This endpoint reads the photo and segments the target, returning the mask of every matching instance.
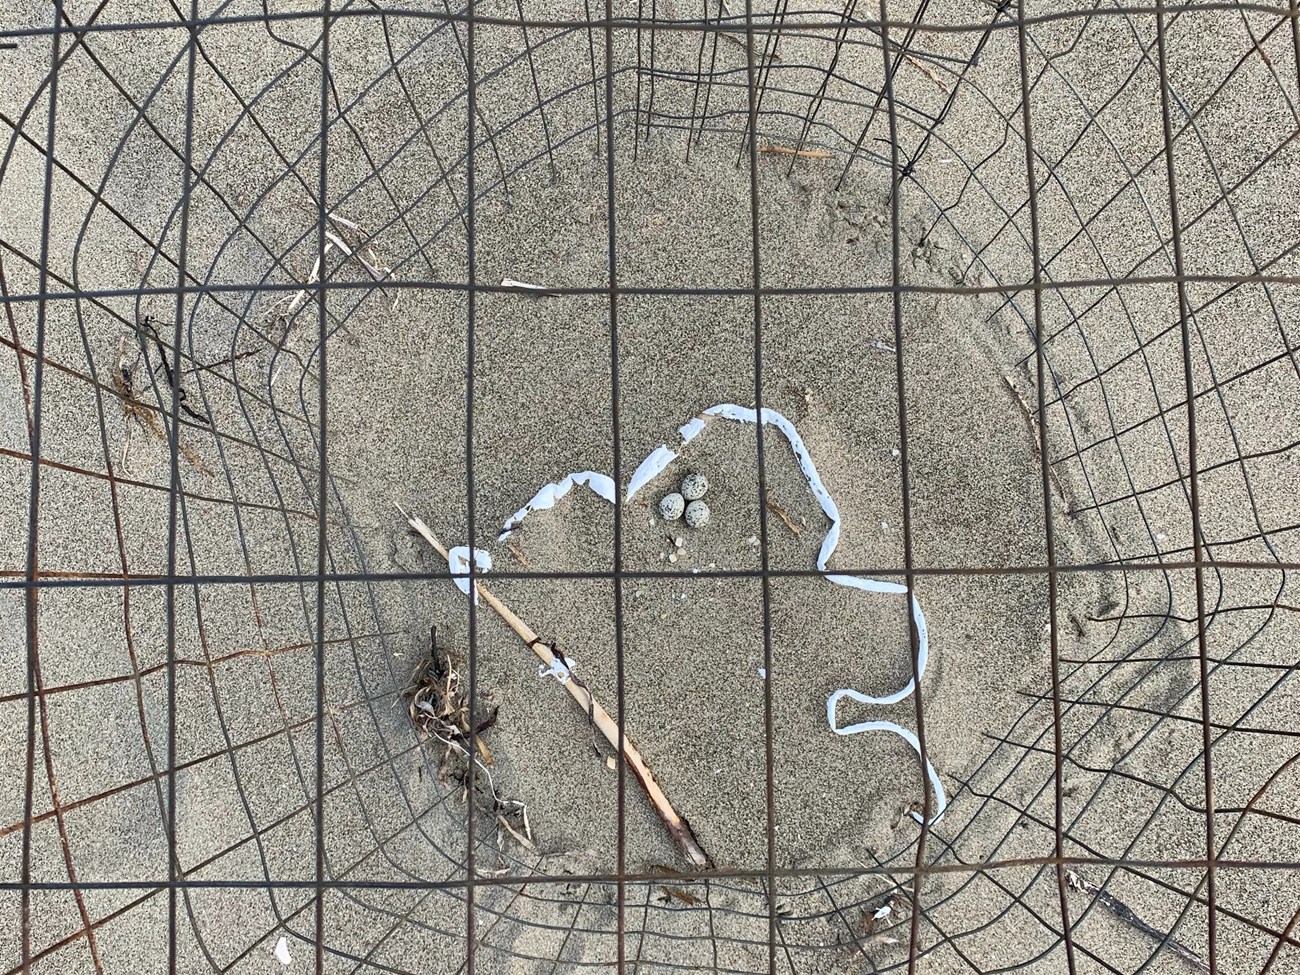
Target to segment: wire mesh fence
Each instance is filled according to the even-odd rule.
[[[0,163],[0,295],[3,299],[4,664],[3,963],[5,972],[480,971],[1208,971],[1299,971],[1295,541],[1300,432],[1295,205],[1300,29],[1295,3],[1111,5],[668,2],[411,4],[103,3],[16,6],[0,24],[5,151]],[[654,502],[677,470],[632,489],[660,446],[710,474],[710,526],[665,529]],[[542,638],[525,647],[406,524],[409,511],[447,542],[492,552],[487,585]],[[683,858],[620,753],[633,741],[694,831],[709,863]],[[608,472],[610,506],[580,487],[534,495],[570,471]],[[612,742],[592,728],[596,698],[617,722]]]

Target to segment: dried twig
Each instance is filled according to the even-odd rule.
[[[696,906],[699,902],[695,896],[679,888],[660,885],[660,891],[664,895],[662,899],[664,903],[668,903],[671,898],[689,906]]]
[[[791,147],[771,145],[773,146],[760,146],[758,151],[764,153],[795,156],[803,158],[826,159],[834,158],[834,153],[825,150],[815,149],[796,149]]]
[[[456,656],[448,652],[440,655],[437,643],[437,632],[435,627],[431,632],[430,654],[423,658],[403,696],[413,722],[424,734],[440,743],[444,749],[438,775],[439,781],[446,781],[449,764],[454,756],[469,765],[470,753],[466,745],[472,736],[479,751],[474,760],[491,799],[491,809],[497,820],[513,838],[530,851],[536,852],[528,822],[526,805],[521,801],[503,799],[497,792],[490,768],[494,763],[482,734],[495,724],[498,712],[496,707],[470,732],[468,694],[458,670]],[[518,814],[522,832],[509,822],[507,813]]]
[[[112,383],[121,400],[123,413],[126,418],[126,430],[121,463],[124,471],[130,473],[128,461],[131,444],[132,420],[151,433],[161,442],[168,443],[168,437],[154,413],[139,400],[134,391],[133,367],[126,364],[126,336],[119,338],[118,354],[112,373]],[[197,470],[209,476],[213,473],[203,462],[200,456],[191,448],[184,444],[179,444],[178,453]]]
[[[944,92],[948,93],[951,89],[940,74],[932,67],[922,60],[906,52],[903,57],[911,64],[923,73]]]
[[[766,502],[767,509],[778,517],[796,536],[800,536],[805,527],[795,521],[791,515],[781,506],[769,497],[767,497]]]
[[[715,33],[719,36],[744,50],[749,50],[746,42],[741,40],[730,33],[725,31],[716,31]],[[767,57],[769,62],[781,63],[781,58],[774,52],[768,52]]]
[[[1030,428],[1032,445],[1035,455],[1041,459],[1040,438],[1038,419],[1035,413],[1030,407],[1023,396],[1008,377],[1004,376],[1004,381],[1019,406],[1026,421]],[[1071,505],[1063,484],[1060,479],[1052,463],[1045,463],[1051,481],[1064,505],[1069,509]]]
[[[497,813],[497,822],[518,842],[527,849],[532,852],[537,852],[536,846],[531,841],[528,837],[516,830],[509,822],[504,815]]]
[[[1175,955],[1199,971],[1209,973],[1211,969],[1201,956],[1171,936],[1149,924],[1128,906],[1108,892],[1084,878],[1074,870],[1067,870],[1065,874],[1067,885],[1073,890],[1093,894],[1102,905],[1116,917],[1148,936],[1163,944]]]
[[[458,743],[467,742],[471,736],[468,693],[461,680],[457,657],[449,652],[439,654],[436,628],[432,629],[429,655],[422,659],[404,695],[412,719],[421,730]],[[493,765],[492,756],[481,735],[497,721],[498,709],[493,708],[485,719],[479,721],[473,732],[479,752],[484,764]]]
[[[521,564],[527,568],[530,564],[526,555],[513,539],[508,539],[506,543],[506,548],[515,559]]]
[[[711,866],[711,860],[698,842],[685,818],[679,815],[668,800],[643,757],[604,708],[596,701],[589,689],[578,681],[566,680],[563,686],[609,743],[617,750],[622,738],[622,753],[624,760],[642,787],[673,839],[686,857],[697,867]],[[551,671],[569,673],[568,664],[526,624],[480,581],[473,580],[472,585],[479,595],[510,627]],[[420,518],[407,515],[399,506],[398,510],[407,518],[408,523],[436,552],[450,563],[449,553]]]

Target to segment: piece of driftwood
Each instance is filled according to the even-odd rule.
[[[712,866],[710,858],[699,843],[686,819],[676,811],[659,785],[647,763],[627,736],[622,734],[622,757],[641,786],[676,844],[686,858],[696,867]],[[481,599],[496,612],[552,673],[569,674],[569,664],[562,654],[558,654],[547,644],[482,582],[476,579],[471,582]],[[583,683],[569,678],[562,685],[616,752],[620,746],[620,728]],[[450,565],[449,552],[421,519],[409,515],[399,507],[408,524]]]
[[[1158,942],[1162,942],[1169,951],[1200,972],[1209,973],[1211,968],[1202,957],[1181,942],[1145,921],[1134,910],[1107,891],[1083,877],[1074,870],[1067,870],[1065,874],[1067,886],[1074,890],[1093,895],[1112,915]]]

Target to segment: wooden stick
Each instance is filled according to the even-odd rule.
[[[1176,939],[1148,923],[1122,901],[1072,870],[1067,870],[1065,874],[1067,887],[1094,895],[1114,916],[1135,928],[1158,942],[1163,942],[1165,947],[1178,957],[1199,971],[1209,974],[1210,967],[1201,956]]]
[[[685,818],[677,813],[657,782],[648,765],[625,733],[622,737],[622,752],[624,760],[642,787],[675,843],[690,862],[697,867],[711,867],[711,860],[698,842]],[[549,669],[555,670],[557,665],[567,671],[569,666],[564,659],[558,658],[539,636],[481,582],[475,579],[473,584],[479,595],[509,626]],[[618,725],[594,698],[588,688],[571,679],[562,683],[566,690],[615,750],[619,749],[620,730]],[[399,507],[408,524],[450,565],[449,553],[420,518],[409,515]]]

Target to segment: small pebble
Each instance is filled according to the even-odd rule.
[[[710,512],[706,503],[701,500],[694,500],[687,505],[685,511],[685,520],[689,527],[696,529],[703,527],[709,523]]]
[[[688,502],[702,499],[707,493],[709,486],[707,478],[704,474],[696,472],[687,475],[682,482],[681,495]]]
[[[746,541],[749,546],[754,547],[758,547],[759,541],[756,535],[750,535]]]
[[[677,555],[674,553],[668,554],[668,562],[672,563],[676,563],[677,559]]]
[[[883,530],[887,530],[888,528],[888,523],[882,520],[881,525],[881,529]]]
[[[681,494],[674,492],[664,495],[659,504],[659,510],[662,517],[666,520],[675,520],[682,517],[685,506],[685,500]]]
[[[900,458],[900,450],[896,448],[891,450],[891,456],[894,458]]]
[[[684,548],[684,540],[682,536],[677,536],[675,539],[675,547],[680,550]]]

